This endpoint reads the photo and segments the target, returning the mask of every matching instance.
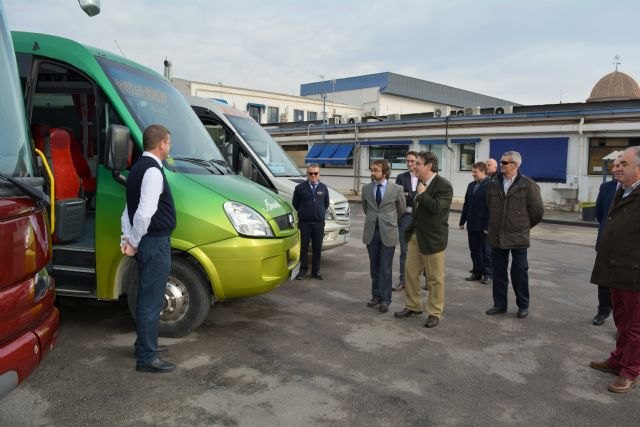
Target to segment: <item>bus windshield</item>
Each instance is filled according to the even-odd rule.
[[[0,58],[0,91],[2,98],[0,105],[0,127],[1,131],[0,138],[0,174],[11,177],[33,177],[33,163],[30,144],[28,137],[24,107],[17,72],[16,56],[13,52],[12,39],[5,25],[3,25],[4,17],[0,16]],[[0,14],[4,13],[0,4]]]
[[[193,165],[198,165],[211,171],[225,174],[230,172],[222,155],[211,139],[205,128],[190,107],[184,98],[167,80],[141,70],[103,58],[98,57],[97,59],[118,93],[127,105],[137,123],[142,130],[152,124],[160,124],[166,127],[171,133],[171,146],[170,169],[182,172],[194,172]],[[183,167],[179,159],[190,163],[191,167]]]
[[[258,156],[259,156],[275,177],[298,177],[303,175],[291,159],[278,143],[252,118],[237,115],[225,114],[225,117],[230,121],[241,136]]]

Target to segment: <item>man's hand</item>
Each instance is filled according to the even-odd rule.
[[[465,227],[465,225],[464,224],[460,225],[459,226],[459,227],[462,231]]]
[[[419,182],[416,188],[416,193],[419,194],[423,193],[426,189],[428,187],[421,182]]]
[[[125,242],[121,244],[121,250],[122,254],[129,256],[135,256],[137,252],[137,249],[127,242]]]

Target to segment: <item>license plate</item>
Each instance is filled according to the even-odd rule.
[[[298,263],[292,270],[290,276],[290,280],[296,279],[295,278],[298,274],[300,270],[300,263]]]

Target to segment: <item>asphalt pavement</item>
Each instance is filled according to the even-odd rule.
[[[457,228],[458,215],[451,214],[450,244],[447,251],[446,306],[439,327],[424,329],[424,316],[396,320],[392,314],[403,307],[403,294],[395,292],[390,312],[382,314],[365,306],[370,296],[367,251],[361,241],[363,217],[360,207],[354,204],[351,241],[346,245],[322,254],[322,280],[289,281],[267,295],[216,304],[202,327],[183,339],[160,339],[169,346],[168,357],[179,365],[174,373],[160,375],[135,372],[133,355],[134,327],[124,302],[112,303],[75,299],[61,299],[62,325],[58,346],[23,386],[0,402],[0,426],[147,426],[305,426],[524,425],[547,426],[636,425],[640,415],[640,389],[624,395],[609,393],[606,386],[614,377],[588,367],[589,360],[605,358],[613,347],[615,330],[611,318],[600,328],[590,324],[596,310],[596,287],[588,282],[594,258],[595,228],[543,223],[534,229],[530,260],[531,304],[529,318],[518,320],[512,291],[508,313],[491,317],[483,314],[492,304],[490,286],[464,280],[470,266],[465,232]]]

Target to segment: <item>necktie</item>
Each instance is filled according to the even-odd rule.
[[[315,195],[317,184],[312,184],[312,191]]]
[[[377,207],[378,206],[380,206],[382,198],[381,191],[381,184],[377,184],[376,195],[375,194],[376,200]]]

